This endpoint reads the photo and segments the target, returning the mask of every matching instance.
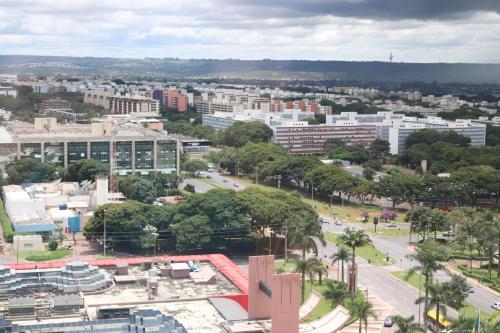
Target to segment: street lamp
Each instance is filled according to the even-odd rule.
[[[156,256],[156,244],[159,234],[156,227],[150,225],[146,225],[143,229],[143,231],[153,237],[153,256]]]

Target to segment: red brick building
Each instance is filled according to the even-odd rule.
[[[180,112],[186,112],[188,107],[188,97],[175,90],[169,89],[166,90],[164,90],[164,102],[167,106],[169,108],[175,109],[179,111]]]

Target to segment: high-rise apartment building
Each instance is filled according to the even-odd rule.
[[[180,112],[186,112],[188,107],[188,97],[182,94],[176,90],[171,89],[168,89],[164,90],[164,102],[167,106],[169,108],[175,109],[179,111]]]

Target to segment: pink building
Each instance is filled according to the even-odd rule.
[[[187,96],[184,95],[175,90],[167,89],[168,90],[164,90],[164,101],[168,108],[176,109],[180,112],[186,112],[187,110],[188,104],[188,100]]]

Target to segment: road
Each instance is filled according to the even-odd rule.
[[[376,286],[392,284],[395,279],[390,273],[390,271],[405,271],[418,265],[419,263],[406,257],[408,254],[412,253],[408,247],[408,238],[404,237],[398,237],[384,238],[370,235],[370,237],[375,247],[381,251],[386,253],[396,261],[393,265],[384,268],[380,267],[372,266],[374,268],[368,270],[368,275],[374,274],[380,278],[383,276],[378,273],[372,273],[372,271],[377,271],[381,270],[385,272],[385,278],[379,281],[380,284],[373,284],[375,288]],[[498,301],[499,297],[491,291],[475,284],[471,284],[473,292],[467,298],[468,302],[488,313],[495,311],[490,307],[493,302]],[[357,226],[354,224],[344,223],[344,226],[338,226],[333,223],[323,224],[323,231],[338,233],[342,233],[345,226]],[[435,273],[435,279],[442,282],[449,279],[448,271],[442,270]],[[398,297],[406,298],[409,294],[399,294]],[[360,282],[363,282],[364,277],[360,276]],[[415,291],[412,296],[416,296],[419,292]],[[399,306],[405,306],[402,302]],[[393,288],[382,288],[390,290]],[[374,280],[378,280],[374,276]],[[385,296],[390,297],[390,294]],[[414,297],[413,300],[417,299]]]
[[[396,309],[405,315],[414,314],[418,319],[418,306],[413,303],[418,297],[418,291],[404,282],[390,274],[391,271],[405,271],[417,265],[419,263],[406,257],[408,254],[412,253],[408,247],[408,238],[404,237],[394,237],[388,238],[373,236],[370,237],[375,247],[381,251],[388,254],[395,262],[392,266],[380,267],[369,264],[360,258],[360,283]],[[495,311],[490,307],[493,302],[499,301],[500,297],[488,289],[482,287],[472,283],[471,285],[474,292],[470,294],[467,299],[474,307],[477,307],[488,313]],[[236,190],[240,190],[246,187],[244,184],[240,183],[235,187],[235,181],[231,180],[224,182],[225,177],[215,172],[209,173],[205,172],[203,176],[210,174],[211,180],[220,185]],[[327,231],[335,233],[342,233],[344,228],[348,226],[357,226],[354,224],[344,223],[344,226],[338,226],[333,223],[323,224],[323,231]],[[447,271],[442,270],[435,274],[435,279],[441,281],[445,281],[449,279],[449,275]],[[188,180],[194,182],[197,192],[202,191],[207,187],[213,187],[202,182],[194,180]],[[336,252],[336,245],[330,244],[325,248],[323,248],[324,254],[329,256]]]

